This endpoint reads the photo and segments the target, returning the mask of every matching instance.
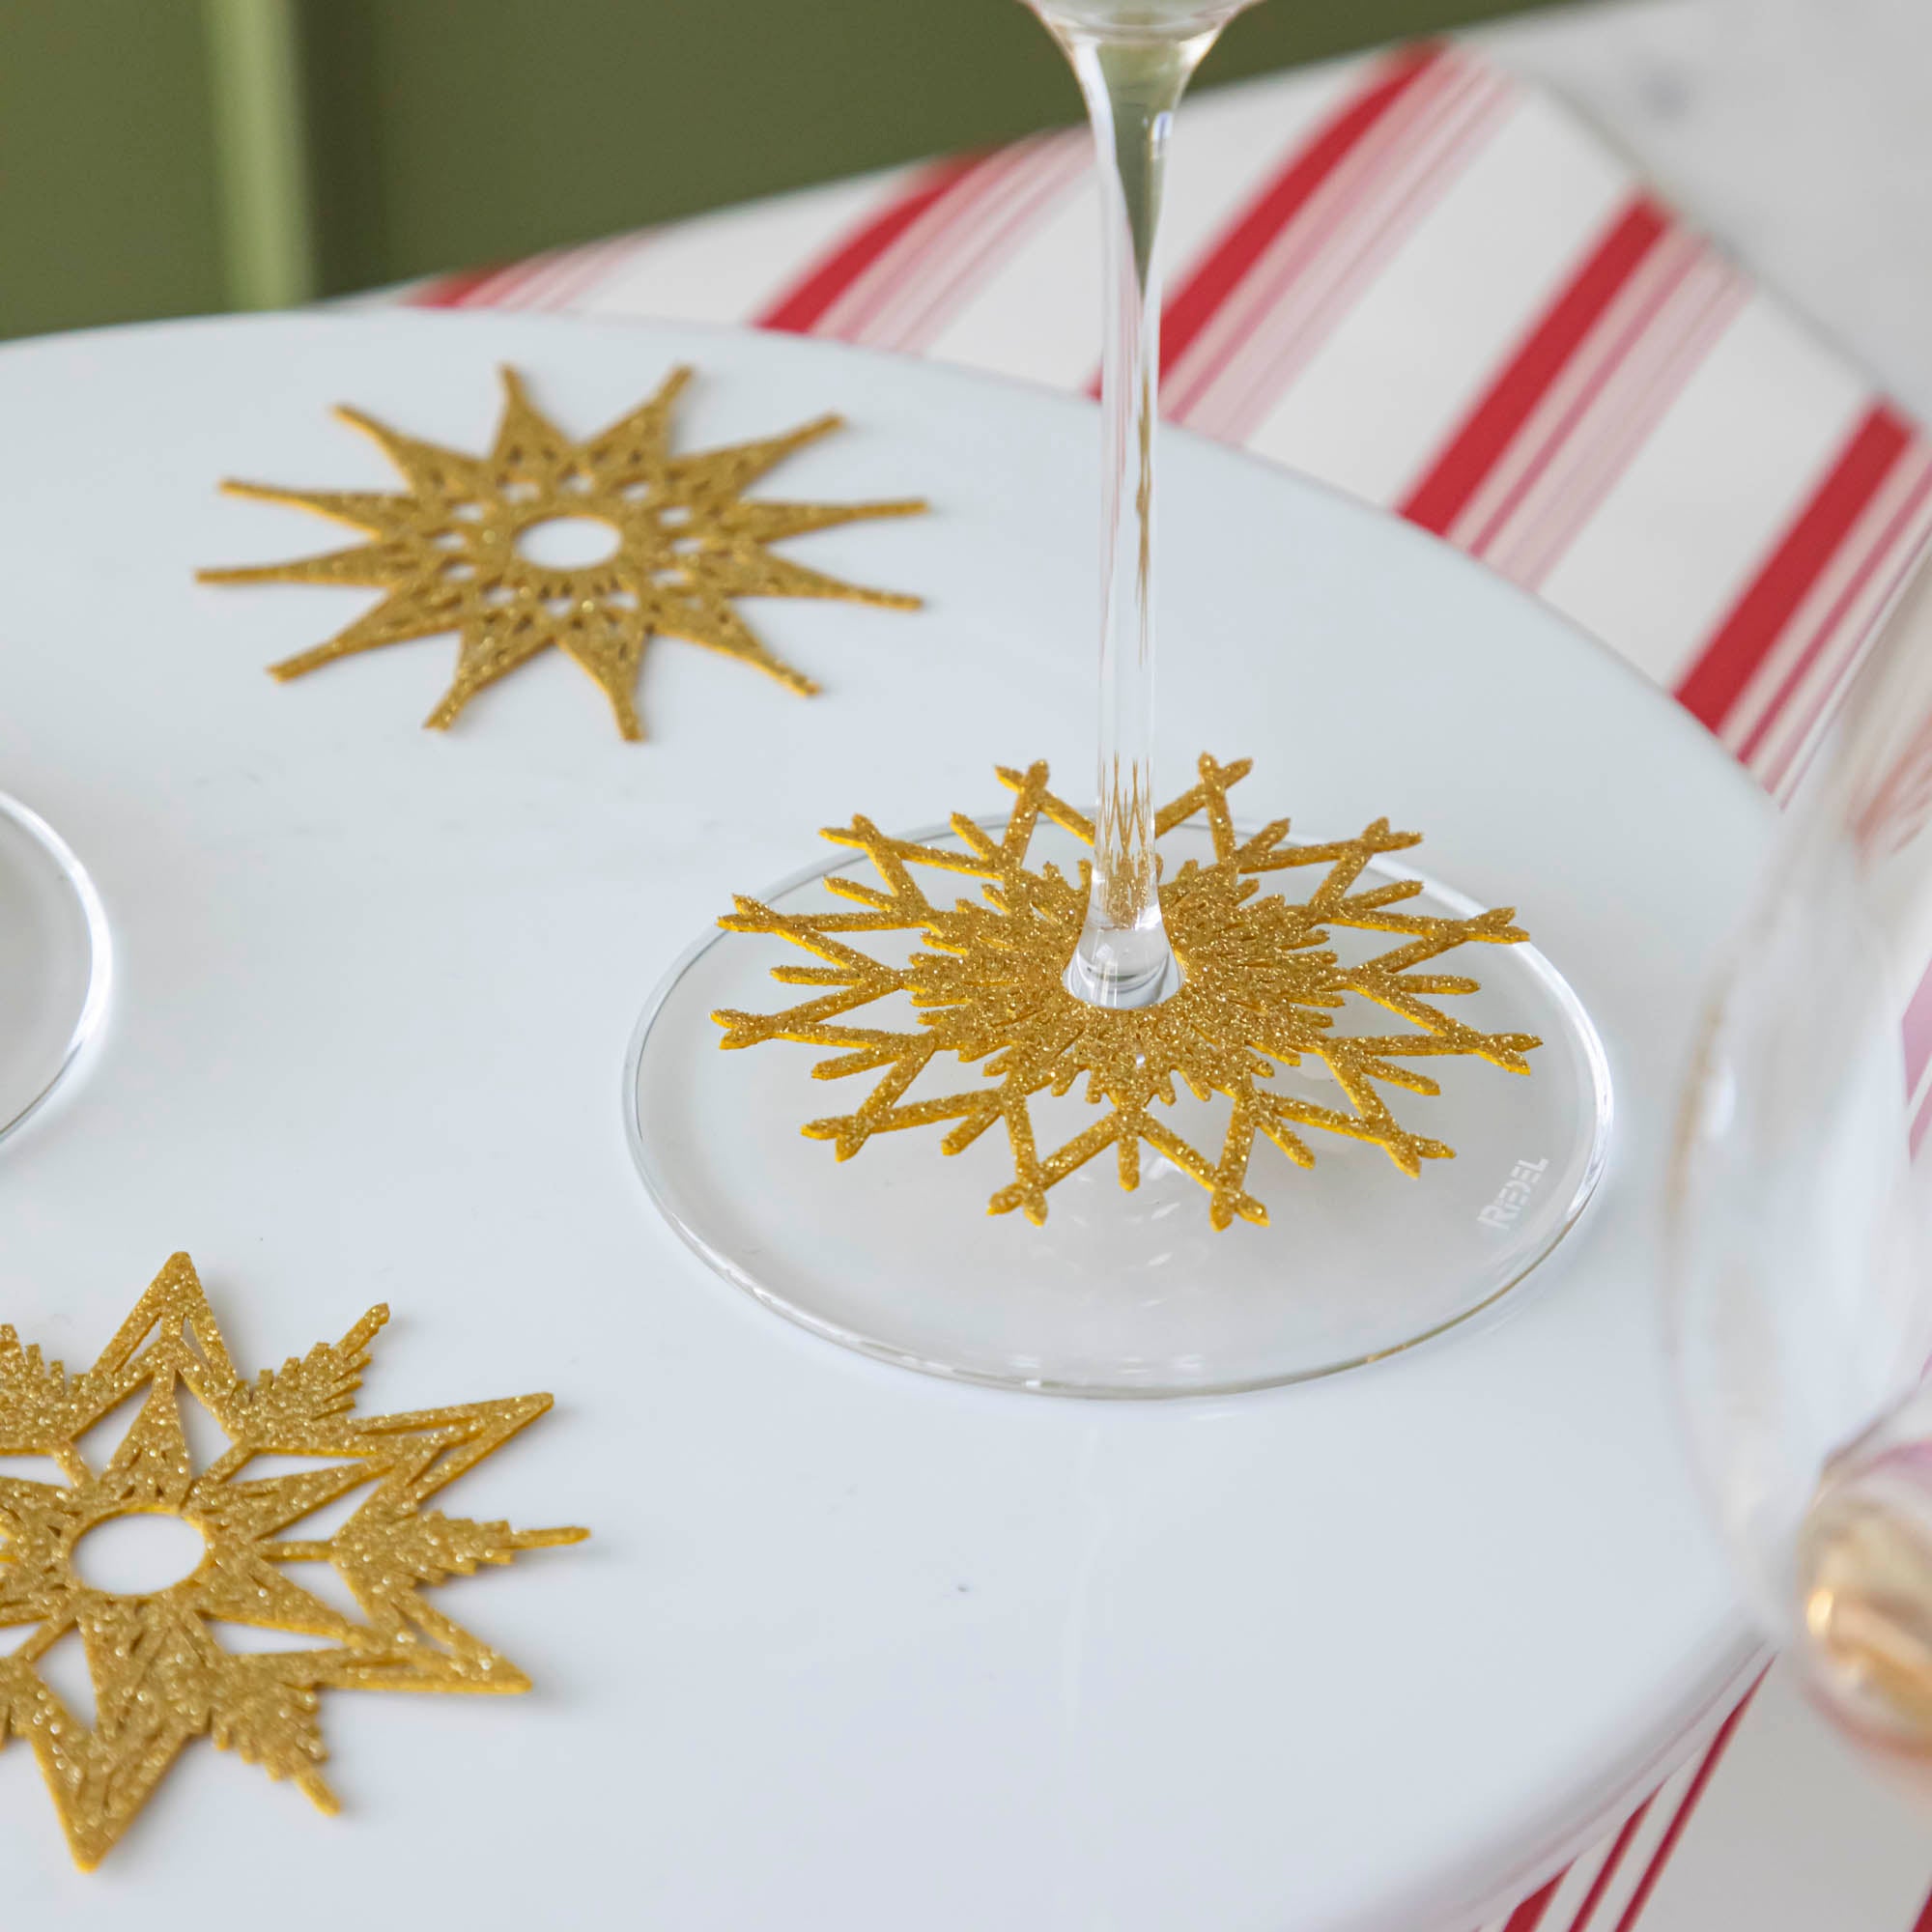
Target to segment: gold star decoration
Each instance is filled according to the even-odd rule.
[[[51,1457],[65,1483],[0,1476],[0,1627],[37,1626],[0,1664],[0,1746],[12,1733],[35,1750],[78,1865],[91,1870],[118,1841],[186,1743],[200,1735],[300,1787],[322,1810],[334,1811],[317,1709],[323,1688],[514,1693],[529,1687],[516,1666],[430,1605],[427,1588],[532,1548],[581,1541],[583,1529],[523,1530],[423,1512],[423,1503],[551,1407],[546,1393],[398,1415],[358,1417],[351,1412],[371,1346],[388,1312],[377,1306],[342,1337],[248,1382],[235,1370],[187,1255],[173,1256],[93,1369],[73,1378],[0,1325],[0,1455]],[[199,1530],[208,1548],[191,1576],[151,1595],[118,1595],[90,1586],[75,1564],[75,1548],[97,1525],[133,1513],[174,1517]],[[78,1634],[95,1692],[95,1721],[84,1725],[64,1705],[36,1666],[69,1634]],[[184,1390],[210,1410],[232,1445],[207,1470],[195,1471],[179,1405]],[[147,1394],[119,1448],[96,1470],[79,1444],[86,1430],[144,1389]],[[315,1648],[241,1654],[222,1647],[217,1621],[314,1636]],[[309,1515],[367,1485],[369,1495],[330,1538],[289,1536]],[[361,1608],[352,1617],[299,1584],[303,1565],[330,1564]],[[259,1456],[317,1458],[311,1470],[251,1478],[248,1465]]]
[[[1227,793],[1251,766],[1201,757],[1198,783],[1157,813],[1160,836],[1205,813],[1215,860],[1189,861],[1159,888],[1165,924],[1184,978],[1170,998],[1138,1011],[1087,1005],[1063,983],[1087,912],[1091,864],[1071,879],[1054,864],[1030,865],[1030,845],[1041,815],[1093,845],[1093,822],[1049,791],[1046,764],[998,774],[1016,797],[1002,838],[961,814],[951,820],[960,850],[891,838],[864,816],[822,836],[866,853],[881,884],[829,874],[825,887],[861,910],[781,913],[746,896],[719,923],[729,931],[779,936],[826,963],[773,968],[775,980],[817,989],[803,1003],[772,1014],[717,1011],[725,1049],[782,1039],[838,1050],[812,1069],[818,1079],[880,1075],[855,1112],[808,1122],[802,1131],[850,1158],[875,1134],[952,1122],[940,1150],[957,1154],[997,1121],[1006,1124],[1015,1179],[992,1195],[988,1211],[1046,1220],[1048,1189],[1111,1145],[1123,1189],[1138,1185],[1143,1143],[1208,1189],[1212,1225],[1268,1220],[1246,1182],[1257,1133],[1307,1169],[1316,1158],[1298,1129],[1316,1129],[1377,1144],[1406,1176],[1454,1149],[1405,1128],[1380,1095],[1383,1085],[1429,1096],[1441,1091],[1412,1061],[1467,1054],[1523,1075],[1535,1035],[1475,1031],[1431,1002],[1479,990],[1474,979],[1418,970],[1466,943],[1512,945],[1527,939],[1508,907],[1452,919],[1401,910],[1422,888],[1412,879],[1357,885],[1373,859],[1421,842],[1378,818],[1352,840],[1292,846],[1284,819],[1243,838],[1233,827]],[[1174,1105],[1179,1080],[1200,1100],[1226,1094],[1233,1105],[1218,1156],[1193,1147],[1153,1110]],[[1037,1094],[1067,1095],[1080,1081],[1100,1117],[1056,1151],[1040,1151],[1030,1108]],[[1329,1107],[1264,1084],[1306,1058],[1325,1065],[1348,1107]],[[1415,1032],[1342,1033],[1333,1017],[1354,998],[1401,1016]],[[896,994],[919,1009],[920,1026],[902,1031],[845,1023],[845,1016]],[[1363,963],[1346,964],[1327,942],[1332,927],[1397,935],[1397,944]],[[977,1079],[959,1092],[905,1099],[926,1068],[949,1055]],[[913,875],[917,867],[980,880],[979,898],[930,899]],[[917,934],[904,964],[886,963],[849,942],[862,934]],[[1311,867],[1324,869],[1304,900],[1261,891],[1264,877]]]
[[[408,482],[408,492],[302,491],[229,481],[229,494],[310,509],[360,530],[372,540],[332,554],[277,564],[200,571],[200,582],[234,584],[272,582],[377,587],[387,595],[326,643],[270,667],[275,677],[288,681],[346,656],[449,632],[460,638],[455,678],[425,724],[445,729],[474,696],[550,647],[563,651],[602,687],[625,739],[642,738],[634,696],[644,648],[652,636],[685,639],[752,665],[803,696],[819,687],[767,649],[734,610],[734,599],[756,597],[837,599],[898,610],[919,609],[919,598],[853,585],[771,553],[772,543],[856,521],[920,513],[921,500],[822,505],[747,498],[744,494],[787,456],[842,425],[831,414],[772,438],[681,456],[670,453],[672,408],[693,371],[678,367],[646,403],[587,441],[575,442],[534,407],[518,373],[504,369],[505,408],[493,450],[481,458],[410,438],[352,409],[336,414],[372,436]],[[611,547],[603,560],[566,568],[536,562],[522,546],[532,529],[563,520],[603,525]]]

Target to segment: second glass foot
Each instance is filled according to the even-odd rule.
[[[76,1058],[105,1009],[109,972],[108,930],[98,896],[79,861],[45,822],[25,807],[0,794],[0,1138],[12,1131],[43,1100]]]

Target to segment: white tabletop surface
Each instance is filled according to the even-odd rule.
[[[1543,81],[1629,152],[1678,204],[1795,306],[1809,314],[1910,407],[1932,415],[1932,12],[1920,0],[1612,0],[1509,19],[1469,37],[1517,73]],[[346,1317],[378,1292],[395,1299],[401,1317],[389,1348],[399,1366],[371,1384],[375,1397],[393,1404],[554,1384],[564,1400],[550,1438],[568,1433],[567,1453],[544,1448],[542,1433],[514,1453],[534,1458],[526,1477],[506,1459],[480,1479],[489,1500],[457,1492],[451,1506],[521,1512],[526,1521],[574,1511],[598,1521],[601,1545],[532,1563],[531,1580],[506,1577],[484,1588],[476,1616],[524,1656],[541,1681],[528,1709],[484,1706],[427,1718],[422,1707],[336,1698],[328,1720],[350,1815],[334,1827],[303,1816],[304,1806],[221,1757],[179,1772],[140,1831],[180,1841],[151,1853],[185,1878],[208,1809],[232,1798],[247,1831],[271,1820],[271,1850],[286,1846],[290,1870],[358,1867],[351,1834],[391,1833],[407,1843],[412,1806],[449,1769],[451,1740],[469,1740],[485,1765],[538,1750],[559,1715],[556,1700],[598,1695],[597,1674],[543,1638],[546,1618],[517,1614],[518,1592],[547,1593],[533,1563],[600,1561],[615,1540],[602,1515],[559,1479],[582,1447],[572,1410],[584,1405],[582,1346],[482,1354],[494,1366],[529,1357],[529,1374],[435,1378],[442,1327],[423,1291],[381,1256],[352,1267],[328,1313]],[[1792,1931],[1901,1932],[1923,1896],[1923,1820],[1907,1811],[1805,1711],[1784,1672],[1773,1677],[1642,1919],[1645,1932],[1711,1932],[1711,1927],[1749,1923]],[[63,1871],[28,1754],[16,1747],[0,1758],[8,1829],[5,1862],[32,1876],[43,1908],[68,1910],[87,1900],[108,1921],[140,1908],[155,1879],[153,1862],[113,1865],[84,1888]],[[273,1306],[251,1305],[271,1285],[232,1258],[203,1255],[232,1338],[263,1360],[305,1344],[328,1324],[303,1320],[316,1291],[276,1263]],[[75,1313],[53,1323],[50,1337],[85,1356],[123,1310],[160,1254],[130,1231],[115,1247],[128,1280],[100,1280],[93,1264],[10,1271],[7,1313],[50,1281],[74,1293]],[[608,1834],[611,1857],[637,1861],[655,1841],[656,1827],[646,1813]],[[466,1792],[438,1793],[415,1818],[423,1843],[443,1835]],[[534,1896],[521,1879],[500,1889],[504,1910],[526,1923]],[[1083,1922],[1065,1896],[1055,1901],[1055,1926]],[[640,1650],[646,1690],[668,1669]],[[17,756],[21,739],[0,719],[0,751]],[[622,1886],[611,1896],[648,1896],[648,1885]],[[44,1230],[44,1253],[59,1252],[59,1229]]]
[[[1082,760],[1090,725],[1091,405],[814,344],[663,327],[404,315],[215,325],[58,340],[0,354],[14,585],[0,619],[0,766],[92,864],[121,945],[118,1000],[100,1049],[0,1166],[0,1312],[75,1365],[91,1359],[170,1249],[193,1251],[238,1357],[252,1368],[341,1331],[377,1298],[395,1308],[365,1398],[374,1410],[554,1388],[559,1411],[448,1494],[452,1511],[591,1525],[596,1539],[449,1593],[537,1682],[527,1701],[329,1696],[339,1822],[230,1757],[197,1746],[97,1878],[71,1874],[28,1752],[0,1752],[0,1861],[25,1924],[199,1923],[211,1872],[277,1885],[277,1922],[318,1926],[430,1895],[470,1926],[583,1922],[625,1900],[641,1925],[891,1928],[1259,1926],[1410,1932],[1505,1904],[1647,1786],[1750,1655],[1671,1433],[1650,1283],[1657,1182],[1699,987],[1761,849],[1770,807],[1684,712],[1545,610],[1418,532],[1206,442],[1174,439],[1165,596],[1191,638],[1162,709],[1170,765],[1236,727],[1266,784],[1428,825],[1432,864],[1485,900],[1515,899],[1602,1025],[1619,1090],[1618,1155],[1587,1220],[1494,1325],[1326,1385],[1216,1402],[1098,1406],[944,1385],[854,1357],[777,1321],[705,1272],[653,1214],[625,1155],[617,1090],[626,1036],[651,983],[737,885],[754,889],[809,856],[810,829],[863,808],[895,824],[987,803],[993,758]],[[930,491],[933,516],[813,537],[811,562],[932,596],[922,615],[763,604],[759,628],[830,688],[809,707],[733,663],[665,644],[645,670],[646,746],[621,744],[588,682],[553,656],[485,696],[447,739],[416,729],[448,670],[446,642],[389,649],[280,688],[261,668],[343,620],[351,592],[196,587],[190,567],[325,548],[329,532],[296,513],[216,497],[220,475],[380,487],[381,460],[325,412],[345,398],[426,436],[478,447],[495,422],[493,365],[514,359],[563,421],[588,431],[639,399],[679,355],[703,364],[681,432],[697,448],[840,407],[855,428],[791,464],[773,488],[834,498]]]

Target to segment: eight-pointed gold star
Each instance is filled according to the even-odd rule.
[[[744,661],[804,696],[819,687],[771,653],[737,613],[733,600],[751,597],[832,598],[900,610],[919,609],[919,598],[850,584],[771,553],[772,543],[848,523],[922,512],[921,500],[825,505],[745,498],[744,493],[791,453],[841,426],[831,414],[776,437],[682,456],[670,453],[671,408],[693,372],[679,367],[644,405],[590,440],[575,442],[533,406],[517,372],[504,369],[505,408],[494,449],[481,458],[410,438],[348,408],[336,413],[375,438],[409,484],[407,493],[303,491],[232,482],[222,487],[236,495],[308,508],[363,531],[373,540],[337,553],[284,563],[200,571],[205,582],[334,584],[384,589],[386,597],[327,642],[270,668],[285,681],[355,653],[450,632],[461,639],[455,677],[425,724],[445,729],[473,696],[549,647],[562,650],[603,688],[626,739],[641,738],[635,695],[641,657],[651,636],[684,639]],[[520,547],[536,526],[584,518],[606,526],[612,549],[603,560],[571,567],[537,563]]]
[[[422,1592],[451,1576],[586,1535],[577,1528],[526,1531],[423,1512],[424,1502],[550,1408],[546,1394],[411,1413],[359,1418],[351,1413],[371,1343],[388,1313],[376,1307],[343,1337],[249,1382],[235,1370],[187,1256],[172,1257],[95,1367],[73,1378],[0,1325],[0,1455],[52,1457],[64,1484],[0,1476],[0,1627],[37,1626],[0,1666],[0,1746],[11,1732],[34,1748],[79,1865],[91,1869],[114,1846],[186,1743],[200,1734],[300,1786],[325,1811],[336,1806],[324,1778],[318,1693],[325,1687],[505,1693],[529,1688],[515,1665],[432,1607]],[[171,1515],[200,1529],[207,1553],[188,1577],[156,1594],[125,1597],[89,1586],[74,1564],[75,1546],[98,1524],[132,1513]],[[90,1727],[67,1710],[36,1665],[70,1632],[81,1639],[98,1707]],[[211,1411],[233,1445],[207,1470],[195,1471],[179,1406],[183,1390]],[[105,1467],[91,1468],[78,1440],[91,1426],[145,1388],[145,1401]],[[315,1648],[260,1654],[225,1650],[212,1620],[313,1635]],[[362,1610],[353,1618],[299,1585],[303,1565],[332,1564]],[[331,1538],[291,1536],[305,1517],[367,1485],[367,1497]],[[256,1456],[316,1458],[312,1470],[251,1478]]]
[[[1049,1188],[1112,1145],[1122,1187],[1136,1187],[1143,1143],[1208,1189],[1213,1226],[1268,1219],[1246,1180],[1258,1132],[1306,1169],[1316,1158],[1297,1129],[1314,1128],[1378,1144],[1406,1175],[1454,1149],[1405,1128],[1384,1101],[1380,1085],[1433,1096],[1440,1087],[1408,1062],[1436,1055],[1472,1055],[1525,1075],[1535,1035],[1477,1031],[1432,1002],[1479,990],[1474,979],[1417,970],[1465,943],[1515,944],[1527,938],[1507,907],[1458,919],[1402,910],[1422,888],[1412,880],[1359,884],[1372,860],[1420,841],[1378,819],[1352,840],[1292,846],[1285,819],[1241,838],[1229,815],[1228,789],[1251,768],[1201,757],[1199,783],[1157,813],[1160,835],[1205,813],[1213,839],[1214,863],[1189,862],[1159,887],[1165,925],[1185,978],[1172,997],[1139,1011],[1088,1006],[1063,983],[1086,916],[1091,867],[1074,878],[1028,857],[1041,815],[1093,845],[1093,822],[1048,791],[1046,765],[998,774],[1017,795],[1003,838],[955,815],[956,850],[891,838],[865,817],[822,836],[866,852],[881,884],[831,874],[825,886],[862,911],[781,913],[745,896],[720,923],[729,931],[778,935],[827,963],[772,969],[780,982],[817,988],[812,998],[777,1013],[716,1012],[727,1049],[781,1038],[838,1050],[812,1069],[816,1077],[881,1076],[855,1112],[807,1122],[805,1135],[832,1141],[840,1160],[857,1153],[872,1134],[952,1122],[941,1151],[958,1153],[997,1121],[1006,1123],[1015,1177],[988,1205],[1044,1222]],[[1202,1101],[1218,1093],[1233,1101],[1219,1155],[1195,1148],[1154,1110],[1174,1107],[1179,1081]],[[1067,1095],[1081,1082],[1099,1118],[1056,1151],[1040,1152],[1031,1108],[1038,1094]],[[1307,1059],[1325,1064],[1348,1106],[1333,1108],[1267,1085],[1277,1068]],[[1335,927],[1397,934],[1399,942],[1368,961],[1347,964],[1326,942]],[[1406,1020],[1412,1033],[1343,1033],[1333,1016],[1357,999]],[[913,1030],[847,1025],[843,1016],[899,995],[922,1010]],[[980,900],[933,901],[916,881],[916,867],[981,880]],[[961,1091],[907,1100],[913,1083],[949,1054],[975,1078]],[[1301,867],[1324,868],[1304,900],[1261,892],[1263,877]],[[850,943],[860,935],[903,932],[917,937],[902,964],[885,961]]]

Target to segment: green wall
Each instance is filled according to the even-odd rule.
[[[520,253],[764,192],[1075,119],[1079,104],[1058,52],[1016,0],[0,0],[0,334],[299,298]],[[1514,10],[1535,0],[1273,0],[1236,22],[1202,77],[1210,82]]]
[[[182,0],[0,0],[0,333],[23,334],[129,317],[192,312],[221,305],[224,293],[208,66],[198,8]]]

